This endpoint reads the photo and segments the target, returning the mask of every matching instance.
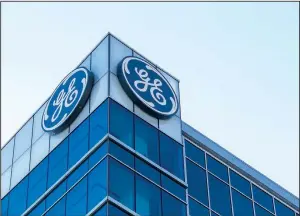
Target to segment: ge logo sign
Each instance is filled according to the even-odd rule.
[[[153,115],[159,118],[167,118],[175,114],[178,108],[178,104],[176,96],[174,91],[168,82],[161,73],[157,70],[151,65],[145,61],[139,58],[130,56],[125,58],[119,63],[118,70],[118,77],[121,84],[123,88],[126,92],[131,98],[136,103],[143,109]]]
[[[93,82],[93,74],[85,68],[78,68],[66,76],[58,86],[53,93],[50,98],[45,108],[42,118],[42,122],[41,122],[43,130],[47,132],[57,133],[65,129],[78,115],[83,108],[90,94]]]

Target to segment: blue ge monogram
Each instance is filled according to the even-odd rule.
[[[178,104],[176,96],[174,91],[168,82],[162,74],[156,69],[151,65],[145,61],[139,58],[130,56],[123,59],[120,63],[118,69],[118,77],[121,84],[123,88],[131,98],[145,110],[155,115],[160,118],[167,118],[171,116],[176,113],[178,108]]]
[[[69,74],[58,86],[50,98],[45,108],[42,118],[42,127],[44,131],[56,133],[64,129],[66,127],[62,127],[68,122],[69,123],[76,118],[80,111],[83,107],[90,93],[93,79],[92,73],[85,68],[78,68]]]

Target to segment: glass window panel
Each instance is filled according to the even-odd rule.
[[[49,135],[48,133],[44,133],[32,146],[31,151],[30,168],[31,171],[34,168],[48,155],[49,151]]]
[[[190,216],[209,216],[209,210],[204,206],[197,202],[191,198],[189,198],[189,212]]]
[[[170,192],[176,196],[182,199],[182,200],[186,200],[186,192],[185,188],[174,181],[168,177],[163,174],[161,174],[161,178],[162,186],[163,187]]]
[[[67,189],[70,189],[79,179],[83,177],[86,172],[87,174],[88,168],[88,160],[87,160],[83,163],[70,174],[70,176],[68,176],[67,181]]]
[[[48,187],[46,188],[49,188],[60,178],[65,174],[67,170],[68,156],[68,138],[67,138],[55,149],[49,154],[49,162],[48,181]]]
[[[87,178],[83,178],[70,192],[68,192],[66,199],[66,215],[85,215],[87,212]]]
[[[205,152],[198,148],[187,140],[185,140],[186,157],[190,158],[191,159],[195,162],[199,164],[200,165],[205,168]]]
[[[69,134],[69,127],[67,128],[61,132],[57,134],[50,136],[50,151],[51,151],[57,147],[55,146],[57,146],[62,143],[62,142]]]
[[[90,112],[93,112],[106,98],[107,100],[108,94],[108,78],[109,74],[107,73],[93,86],[92,91],[90,97]]]
[[[48,157],[42,161],[35,169],[30,172],[29,177],[28,191],[27,206],[29,206],[32,204],[46,191],[47,187],[47,182],[48,164]]]
[[[110,100],[110,133],[128,146],[133,147],[133,114],[112,100]]]
[[[237,189],[241,192],[248,196],[250,198],[252,198],[251,193],[251,189],[250,182],[232,170],[230,170],[230,177],[231,185]]]
[[[213,175],[209,174],[209,186],[211,206],[212,209],[217,212],[223,216],[230,216],[232,215],[231,210],[230,193],[229,186],[226,185],[226,184],[219,180],[215,177]]]
[[[21,129],[16,135],[15,138],[14,157],[13,161],[16,161],[31,145],[32,132],[33,118],[31,118]]]
[[[10,192],[9,197],[9,204],[8,215],[13,216],[17,215],[21,215],[26,209],[27,187],[28,189],[28,179],[27,177],[25,178]]]
[[[8,206],[9,196],[6,196],[5,198],[1,200],[1,215],[3,216],[7,216],[8,210]]]
[[[253,196],[254,200],[270,211],[274,213],[273,202],[273,201],[272,197],[257,187],[258,186],[252,185],[253,192]]]
[[[91,63],[92,65],[91,71],[93,72],[94,76],[94,83],[96,83],[107,71],[108,73],[108,52],[109,54],[108,47],[108,36],[103,40],[102,40],[95,50],[92,53],[92,59]]]
[[[107,157],[106,159],[96,166],[88,175],[88,212],[94,208],[100,201],[106,197],[107,193]]]
[[[68,167],[70,168],[76,163],[87,153],[88,149],[89,128],[89,119],[86,119],[69,137],[69,154]]]
[[[170,118],[165,120],[161,119],[159,119],[159,126],[160,130],[177,141],[177,142],[182,143],[182,136],[181,131],[182,133],[181,126],[181,120],[179,117],[175,116],[174,116]]]
[[[131,167],[134,168],[134,156],[126,150],[117,144],[111,141],[110,140],[109,149],[109,153],[114,156],[121,161]]]
[[[219,215],[211,211],[211,216],[219,216]]]
[[[80,112],[78,116],[76,118],[70,125],[70,133],[80,125],[89,115],[89,104],[90,100],[88,99],[83,108]]]
[[[7,171],[1,175],[1,198],[2,198],[8,193],[10,188],[11,172],[11,168],[7,169],[9,170],[5,170]]]
[[[272,214],[260,206],[256,204],[255,205],[255,212],[256,216],[273,216],[273,214]]]
[[[112,36],[110,36],[110,71],[114,73],[115,74],[117,74],[117,67],[120,62],[124,57],[128,56],[132,56],[133,54],[132,50],[114,37]]]
[[[88,161],[89,159],[89,168],[91,168],[107,154],[108,150],[108,141],[105,141],[89,158]]]
[[[11,188],[12,188],[16,185],[28,174],[29,168],[30,153],[30,149],[29,149],[13,164],[12,173],[11,184]]]
[[[12,164],[13,151],[14,145],[14,138],[12,138],[5,146],[2,150],[1,148],[1,174],[5,172]]]
[[[138,175],[136,175],[136,211],[139,215],[156,216],[160,216],[161,214],[161,199],[160,201],[161,195],[161,190],[156,186],[145,179]]]
[[[80,67],[84,67],[89,70],[91,70],[91,55],[88,55],[90,56],[86,56],[88,57],[80,64],[78,68]]]
[[[294,212],[289,208],[277,200],[275,198],[275,202],[276,214],[278,216],[294,216]]]
[[[164,191],[162,191],[162,200],[163,216],[185,216],[186,214],[186,205],[177,199],[166,192]]]
[[[122,210],[115,206],[109,203],[108,206],[108,215],[111,216],[130,216],[130,215],[126,213]]]
[[[46,101],[39,109],[34,115],[33,120],[33,132],[32,143],[34,143],[41,135],[45,133],[41,126],[42,115],[43,115],[45,107],[48,101]]]
[[[66,214],[66,204],[65,206],[66,201],[66,197],[63,198],[50,209],[46,214],[46,216],[65,216]]]
[[[45,207],[45,200],[43,201],[31,211],[28,215],[29,216],[38,216],[42,215],[45,211],[46,210]]]
[[[90,149],[100,141],[108,132],[108,100],[107,100],[97,108],[90,116],[90,145],[89,147]]]
[[[92,215],[94,216],[107,216],[107,204],[106,204],[100,208],[97,212]]]
[[[151,160],[158,164],[159,164],[159,147],[158,130],[138,117],[135,116],[135,150]]]
[[[66,191],[66,181],[63,181],[62,183],[49,194],[46,199],[46,208],[48,208],[54,204]]]
[[[134,103],[134,113],[142,119],[144,120],[153,126],[157,128],[158,128],[158,119],[152,116],[145,112],[136,105]]]
[[[227,166],[224,165],[209,155],[207,153],[207,166],[208,170],[217,176],[221,179],[228,183],[228,171]]]
[[[187,176],[188,188],[188,192],[191,196],[204,204],[208,206],[208,193],[207,188],[206,171],[199,167],[195,164],[189,160],[187,158],[186,162]]]
[[[134,209],[134,173],[129,169],[122,165],[118,162],[110,158],[109,163],[109,194],[110,196],[126,206],[131,209]],[[122,184],[120,184],[120,179],[122,179]],[[126,185],[126,187],[123,186]]]
[[[232,198],[234,213],[235,216],[252,216],[254,215],[252,201],[233,189],[232,190]]]
[[[162,133],[160,133],[160,154],[161,166],[176,176],[183,180],[184,180],[183,163],[183,147],[178,143],[172,139]],[[172,155],[172,157],[169,156]]]
[[[135,158],[135,167],[136,171],[141,173],[143,175],[152,180],[159,185],[160,185],[160,172],[154,168],[150,165],[149,165],[143,161],[137,158]]]

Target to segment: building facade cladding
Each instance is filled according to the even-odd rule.
[[[231,155],[182,121],[180,111],[179,81],[151,62],[166,78],[174,90],[179,102],[179,108],[176,114],[169,119],[161,120],[146,113],[129,98],[122,88],[116,75],[117,65],[125,56],[135,56],[147,60],[109,33],[78,67],[85,67],[94,73],[94,85],[90,96],[84,108],[75,120],[63,131],[55,135],[50,135],[42,130],[41,125],[42,115],[46,102],[1,150],[1,216],[28,215],[107,215],[120,216],[124,215],[179,216],[212,216],[216,215],[223,216],[299,216],[298,199],[253,169]]]

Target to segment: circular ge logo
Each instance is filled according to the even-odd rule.
[[[86,102],[91,91],[92,86],[93,82],[93,74],[86,69],[82,67],[74,70],[65,77],[58,86],[53,93],[50,98],[45,108],[42,118],[42,122],[41,122],[43,130],[47,132],[57,133],[65,129],[65,127],[75,119],[83,108]]]
[[[126,57],[119,63],[118,70],[118,77],[121,84],[123,88],[135,103],[139,104],[142,109],[159,118],[167,118],[171,116],[176,113],[178,108],[178,104],[176,96],[174,91],[168,82],[161,73],[148,63],[140,58],[129,56],[131,57]]]

